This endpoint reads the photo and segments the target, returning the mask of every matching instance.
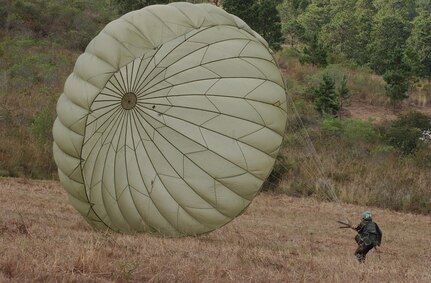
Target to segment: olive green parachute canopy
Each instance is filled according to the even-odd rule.
[[[129,13],[110,23],[91,41],[83,54],[78,58],[72,74],[68,78],[57,105],[58,117],[54,124],[54,157],[58,167],[60,181],[68,193],[72,205],[94,226],[128,233],[139,232],[154,232],[169,236],[195,235],[211,231],[229,222],[245,210],[270,173],[281,144],[287,117],[286,97],[283,79],[266,41],[238,18],[213,5],[205,4],[173,3],[168,5],[155,5]]]

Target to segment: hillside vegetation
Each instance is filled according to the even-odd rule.
[[[284,73],[291,101],[289,123],[281,156],[265,189],[294,196],[312,196],[322,199],[333,199],[321,181],[326,179],[334,187],[337,197],[346,202],[427,214],[431,212],[431,153],[430,114],[431,86],[427,69],[429,51],[423,48],[431,37],[421,29],[429,18],[429,8],[426,1],[339,0],[335,1],[316,0],[294,1],[277,1],[286,40],[285,48],[276,54]],[[119,16],[117,2],[128,3],[127,1],[89,0],[72,1],[36,0],[0,0],[0,176],[27,177],[38,179],[58,179],[52,156],[52,124],[55,118],[55,106],[66,78],[72,71],[76,59],[91,39],[110,21]],[[328,78],[326,88],[333,95],[330,102],[336,107],[336,112],[323,113],[326,106],[316,105],[316,94],[325,97],[324,76]],[[390,37],[379,37],[386,26],[393,23],[406,26],[406,34],[394,34]],[[342,28],[351,11],[356,13],[353,17],[363,25],[352,31]],[[364,46],[365,54],[352,49],[351,35]],[[403,36],[402,46],[388,46],[395,36]],[[315,145],[321,165],[316,160],[316,155],[308,144],[309,140]],[[405,68],[400,70],[392,62],[398,58]],[[399,76],[406,84],[398,85],[392,80]],[[348,95],[340,97],[341,86],[348,90]],[[374,39],[368,43],[359,40]],[[302,120],[297,120],[296,110]],[[314,29],[319,33],[309,34]]]

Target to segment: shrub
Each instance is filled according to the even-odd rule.
[[[387,85],[385,86],[386,94],[390,99],[394,105],[403,100],[408,98],[409,78],[404,72],[400,71],[394,71],[390,70],[385,73],[383,77]]]
[[[321,128],[323,132],[328,134],[333,135],[341,136],[343,133],[343,121],[339,119],[332,117],[327,117],[329,118],[324,119],[321,124]]]
[[[340,136],[352,141],[361,141],[372,142],[377,140],[379,136],[379,133],[371,122],[356,120],[342,120],[332,117],[328,117],[322,121],[321,126],[322,131],[327,134]]]
[[[300,56],[300,51],[297,49],[293,47],[289,48],[286,48],[281,51],[281,56],[287,59],[294,58],[299,58]]]
[[[377,140],[379,136],[378,132],[372,123],[370,122],[358,120],[347,120],[345,121],[344,122],[344,134],[348,139],[355,140],[362,140],[370,142]]]
[[[321,66],[325,67],[327,64],[327,51],[324,46],[324,45],[319,42],[317,34],[315,34],[309,46],[304,48],[303,53],[304,54],[300,57],[300,61],[302,64],[306,63],[310,63],[314,65]]]
[[[44,141],[50,137],[51,129],[53,122],[53,120],[51,116],[47,107],[45,107],[37,114],[31,126],[31,130],[32,132],[40,141]]]
[[[424,132],[431,128],[431,118],[422,113],[415,111],[413,111],[403,115],[393,122],[391,126],[387,129],[385,134],[386,140],[389,144],[393,146],[399,150],[404,154],[410,154],[416,151],[420,144],[426,142],[423,138]]]
[[[394,121],[393,126],[396,127],[404,127],[417,128],[423,131],[430,129],[431,129],[431,118],[424,114],[420,112],[416,111],[411,111],[401,116],[396,120]]]
[[[393,146],[400,150],[404,154],[409,154],[415,151],[418,145],[419,139],[422,133],[419,129],[415,128],[405,127],[398,127],[392,126],[386,134],[386,138],[388,143]]]
[[[335,92],[335,81],[327,74],[325,74],[318,88],[313,89],[314,103],[317,111],[322,114],[332,115],[336,115],[340,108],[340,103],[338,95]]]

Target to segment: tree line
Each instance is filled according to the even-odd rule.
[[[324,66],[331,60],[335,62],[351,62],[357,65],[370,67],[376,74],[382,75],[386,83],[386,91],[391,100],[395,103],[407,97],[407,92],[411,83],[423,79],[431,81],[431,2],[427,0],[285,0],[278,6],[282,22],[282,30],[287,36],[287,43],[303,52],[301,61]]]

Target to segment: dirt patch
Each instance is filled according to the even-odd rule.
[[[349,118],[370,121],[377,123],[388,120],[393,120],[397,118],[397,114],[393,111],[383,106],[376,106],[364,104],[353,104],[346,108],[350,116]]]
[[[401,114],[410,111],[418,111],[430,116],[431,116],[431,106],[424,107],[409,105],[411,106],[402,106],[398,108],[394,111],[391,107],[371,105],[362,103],[354,103],[346,108],[346,116],[349,118],[367,121],[371,121],[377,123],[394,120]]]

